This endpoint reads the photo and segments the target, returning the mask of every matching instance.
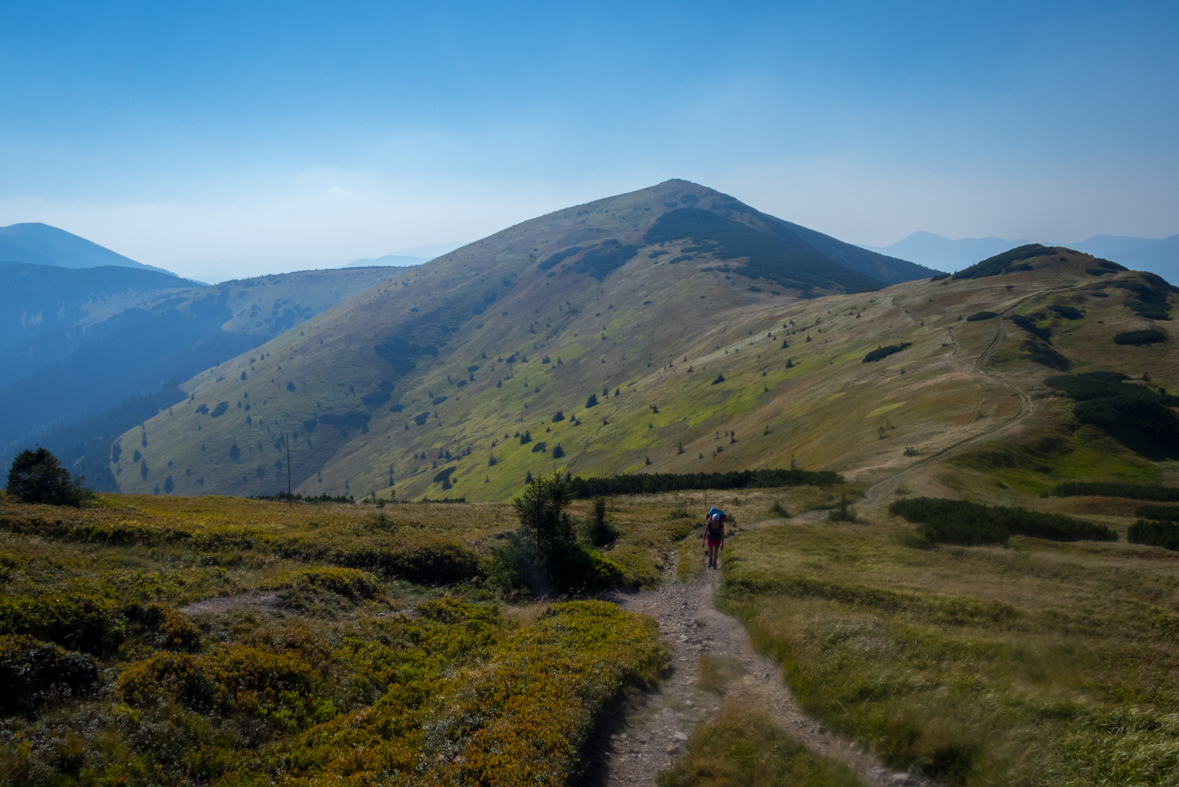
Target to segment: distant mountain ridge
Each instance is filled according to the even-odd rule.
[[[20,262],[38,265],[50,265],[72,269],[111,266],[150,270],[175,275],[163,269],[137,262],[97,244],[61,229],[42,223],[19,223],[0,228],[0,262]]]
[[[428,258],[393,254],[371,259],[360,259],[339,267],[343,268],[376,267],[411,267],[422,264],[429,261]]]
[[[909,260],[932,267],[942,267],[952,272],[1030,242],[1022,239],[1012,240],[992,237],[982,238],[966,238],[954,240],[929,232],[919,231],[890,246],[864,248]],[[1179,282],[1179,234],[1161,240],[1128,236],[1099,235],[1080,241],[1054,244],[1124,264],[1128,267],[1157,274],[1172,282]]]

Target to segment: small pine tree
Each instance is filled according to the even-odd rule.
[[[725,377],[724,379],[723,373],[718,373],[718,375],[711,384],[714,385],[725,382]]]
[[[533,482],[533,477],[530,471],[531,470],[528,470],[526,475],[525,484],[532,484]]]
[[[792,359],[788,359],[785,368],[788,369],[794,368],[794,365]]]
[[[598,404],[598,400],[596,394],[591,394],[588,398],[585,406],[588,408],[596,406]]]
[[[18,454],[11,464],[5,491],[25,502],[79,507],[93,497],[93,491],[84,486],[84,476],[71,480],[71,475],[51,452],[37,445],[35,450],[27,449]]]

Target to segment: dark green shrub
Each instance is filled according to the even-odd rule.
[[[586,538],[594,547],[603,547],[617,540],[620,535],[620,531],[607,519],[607,503],[606,498],[600,496],[593,498],[591,515],[586,526]]]
[[[1059,541],[1096,540],[1117,541],[1117,534],[1106,526],[1060,515],[1035,512],[1013,507],[991,507],[965,501],[930,498],[915,498],[895,501],[888,511],[918,525],[918,534],[929,542],[974,545],[993,543],[1005,544],[1010,535],[1021,535]]]
[[[902,351],[912,345],[906,342],[899,345],[893,345],[881,347],[869,352],[862,360],[862,363],[876,362],[891,355]]]
[[[1080,422],[1098,426],[1129,448],[1151,458],[1164,458],[1174,455],[1179,449],[1179,419],[1169,408],[1179,405],[1179,398],[1151,390],[1144,386],[1126,382],[1130,379],[1117,372],[1092,372],[1077,375],[1052,377],[1045,381],[1049,386],[1063,391],[1077,402],[1074,408],[1074,415]]]
[[[116,601],[78,596],[53,595],[39,598],[12,596],[0,598],[0,634],[19,634],[54,642],[67,648],[100,655],[112,652],[125,640],[127,629],[127,620]]]
[[[969,316],[966,321],[969,322],[979,321],[992,319],[998,316],[997,313],[989,311],[980,311]]]
[[[1120,482],[1069,482],[1057,486],[1051,493],[1056,497],[1084,496],[1104,496],[1160,502],[1179,502],[1179,487],[1167,487],[1160,485],[1136,484]]]
[[[143,605],[134,602],[126,610],[127,617],[142,633],[145,641],[152,646],[168,650],[187,651],[199,651],[201,637],[199,628],[185,615],[177,610],[164,604],[154,603]]]
[[[1004,319],[1012,322],[1019,327],[1027,332],[1040,339],[1046,341],[1050,339],[1051,332],[1050,328],[1041,328],[1037,327],[1034,321],[1027,317],[1022,315],[1010,315]]]
[[[1129,345],[1138,346],[1166,341],[1167,336],[1160,331],[1153,329],[1146,329],[1119,333],[1115,335],[1114,340],[1115,344],[1122,345]]]
[[[1127,302],[1124,305],[1141,316],[1148,319],[1162,321],[1170,319],[1169,314],[1169,308],[1164,304],[1157,304],[1133,302]]]
[[[7,492],[25,502],[79,507],[93,497],[93,492],[83,485],[84,477],[72,479],[69,471],[62,467],[57,458],[46,449],[38,446],[35,450],[27,449],[18,454],[10,466],[6,488]]]
[[[513,503],[521,525],[509,538],[507,544],[493,553],[492,579],[505,589],[527,589],[538,595],[547,595],[602,590],[622,581],[623,571],[617,564],[578,544],[575,539],[573,523],[566,510],[572,498],[569,480],[557,473],[533,481]]]
[[[1076,320],[1083,319],[1084,315],[1080,310],[1066,305],[1058,304],[1048,306],[1049,310],[1057,314],[1064,319],[1071,320]]]
[[[798,486],[829,486],[841,480],[837,473],[830,471],[807,471],[799,469],[767,469],[754,471],[735,471],[724,473],[665,474],[661,473],[626,475],[603,478],[590,478],[572,477],[569,482],[573,497],[583,499],[601,496],[610,496],[636,494],[652,494],[674,491],[700,489],[715,489],[719,490],[753,488],[768,488]]]
[[[1158,546],[1173,550],[1179,550],[1179,525],[1174,522],[1154,521],[1147,521],[1141,519],[1128,529],[1128,541],[1132,543]]]
[[[1159,520],[1157,521],[1179,524],[1179,506],[1169,506],[1148,505],[1144,506],[1139,506],[1136,510],[1135,515],[1141,518]]]
[[[97,667],[91,658],[82,654],[69,651],[57,645],[24,635],[0,634],[0,697],[0,714],[7,715],[33,711],[53,692],[67,691],[69,695],[78,696],[87,693],[98,681]]]

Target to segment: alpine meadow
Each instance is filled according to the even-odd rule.
[[[15,459],[0,510],[0,642],[6,679],[0,777],[5,784],[625,784],[1178,784],[1176,504],[1179,500],[1179,359],[1170,327],[1177,289],[1160,277],[1063,247],[1027,243],[949,275],[851,246],[687,181],[676,180],[533,219],[404,272],[361,267],[332,291],[329,273],[167,291],[145,315],[183,314],[171,336],[209,309],[222,346],[238,335],[246,350],[164,390],[151,415],[120,435],[91,436],[81,459],[25,450]],[[700,511],[724,508],[730,542],[717,573],[700,567]],[[262,314],[265,290],[287,286],[317,305]],[[74,478],[104,443],[108,454],[98,495]],[[121,334],[106,330],[52,339],[99,353]]]

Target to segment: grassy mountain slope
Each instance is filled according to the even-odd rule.
[[[965,319],[983,311],[1039,314],[1045,297],[1080,305],[1090,316],[1069,321],[1050,311],[1040,322],[1058,321],[1053,346],[1081,368],[1124,370],[1130,357],[1166,386],[1178,377],[1172,340],[1129,349],[1113,343],[1113,334],[1152,322],[1123,304],[1139,296],[1116,285],[1140,276],[1110,269],[1092,276],[1093,258],[1064,250],[1020,262],[1030,269],[976,279],[914,281],[871,292],[846,292],[830,277],[825,297],[802,277],[816,274],[793,253],[772,276],[797,282],[795,289],[738,273],[757,269],[759,248],[744,258],[729,257],[743,233],[670,240],[662,221],[686,204],[725,217],[727,197],[675,180],[659,187],[552,214],[500,233],[345,302],[250,353],[205,372],[182,386],[191,398],[123,436],[113,469],[125,491],[272,493],[286,483],[284,433],[289,441],[296,491],[363,494],[371,492],[503,500],[517,492],[526,475],[558,469],[595,476],[626,472],[708,472],[769,466],[840,470],[852,479],[870,479],[987,432],[1021,413],[1027,403],[995,377],[1003,374],[1033,387],[1060,371],[1035,362],[1046,354],[1010,321]],[[1037,406],[1036,423],[1066,425],[1071,402]],[[905,348],[881,361],[864,363],[869,352],[888,345]],[[1149,465],[1114,443],[1112,450],[1125,465]],[[831,268],[849,290],[858,273]]]
[[[82,323],[49,331],[4,348],[4,365],[11,373],[0,390],[0,410],[7,415],[0,425],[0,446],[8,457],[35,441],[41,441],[102,489],[115,486],[106,464],[112,438],[179,398],[173,386],[197,372],[250,349],[294,325],[375,284],[398,275],[394,268],[371,268],[342,271],[309,271],[256,278],[191,289],[161,297],[157,294],[96,324]],[[152,272],[127,271],[132,275],[160,276]]]
[[[105,266],[115,266],[157,271],[174,276],[167,271],[137,262],[97,244],[68,232],[42,223],[20,223],[0,228],[0,262],[21,262],[30,264],[49,265],[72,269]]]

